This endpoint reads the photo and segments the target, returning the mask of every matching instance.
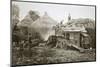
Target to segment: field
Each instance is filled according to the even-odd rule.
[[[19,53],[21,54],[19,54],[18,50],[14,49],[12,50],[16,52],[13,52],[13,59],[12,57],[13,61],[13,64],[21,65],[34,64],[46,64],[57,63],[72,62],[87,61],[95,61],[96,59],[96,55],[95,57],[96,53],[95,55],[95,50],[85,50],[85,52],[81,53],[79,51],[73,50],[68,50],[62,49],[58,48],[60,49],[56,48],[42,47],[34,47],[30,50],[32,51],[27,51],[29,50],[25,49],[21,52]],[[21,55],[22,52],[22,56],[17,56],[19,55],[18,54]],[[29,56],[30,54],[31,52],[31,57]]]

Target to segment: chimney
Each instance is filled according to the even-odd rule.
[[[71,20],[71,16],[69,12],[68,19],[69,22]]]

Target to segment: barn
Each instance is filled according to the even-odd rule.
[[[59,28],[55,30],[57,30],[55,35],[58,36],[62,36],[63,37],[68,41],[70,41],[70,43],[77,46],[78,47],[85,48],[89,48],[89,34],[88,36],[87,32],[84,27],[77,27],[73,25],[74,26],[70,26],[66,25],[68,26],[58,25],[60,26],[56,28]]]

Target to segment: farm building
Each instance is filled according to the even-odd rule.
[[[86,31],[84,26],[78,26],[77,28],[77,26],[73,24],[74,25],[65,25],[61,23],[55,26],[55,35],[58,36],[64,37],[67,41],[70,41],[70,43],[77,46],[77,47],[88,48],[89,48],[89,35],[87,33],[87,31]],[[69,22],[71,20],[70,18]]]

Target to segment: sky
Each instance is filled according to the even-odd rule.
[[[20,10],[20,20],[24,18],[28,13],[30,10],[37,11],[41,17],[42,16],[43,16],[46,11],[48,15],[52,18],[58,22],[61,22],[62,20],[66,20],[66,22],[69,14],[70,14],[72,19],[83,18],[88,18],[95,19],[95,7],[91,6],[85,6],[73,5],[69,5],[55,4],[40,3],[28,2],[17,2],[13,1],[12,4],[14,4],[18,5],[18,6]]]

